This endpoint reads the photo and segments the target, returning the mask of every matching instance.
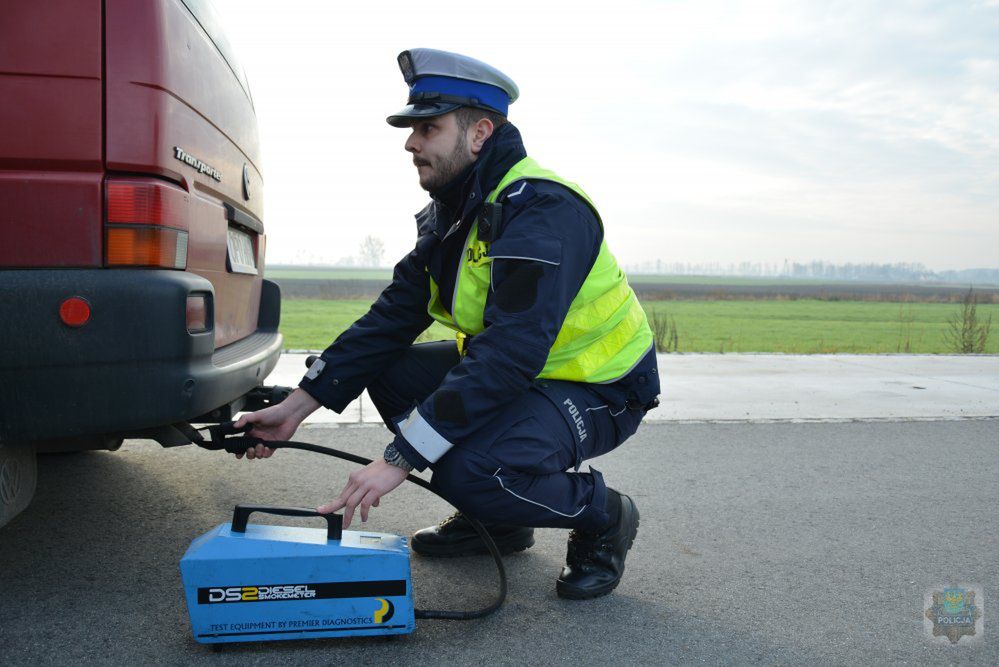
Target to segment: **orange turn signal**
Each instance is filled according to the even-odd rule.
[[[185,269],[187,262],[188,236],[186,232],[168,228],[136,225],[108,226],[107,231],[107,266],[140,266]]]

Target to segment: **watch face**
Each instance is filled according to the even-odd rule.
[[[389,444],[386,448],[383,456],[386,462],[389,464],[407,471],[413,470],[414,466],[410,465],[409,463],[393,445]]]

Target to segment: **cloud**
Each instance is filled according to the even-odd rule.
[[[217,0],[251,77],[265,148],[266,207],[271,261],[288,261],[306,246],[333,259],[352,253],[366,233],[384,237],[388,256],[401,256],[413,242],[411,214],[425,202],[402,146],[403,134],[386,126],[383,117],[403,104],[405,91],[393,57],[402,48],[429,46],[465,52],[495,63],[519,83],[523,96],[510,110],[533,156],[584,186],[603,208],[616,253],[626,262],[656,259],[686,247],[690,261],[733,261],[771,258],[778,237],[781,257],[851,259],[851,253],[915,260],[940,268],[996,263],[987,249],[999,245],[999,2],[925,2],[616,2],[612,4],[509,1],[502,11],[479,16],[465,3],[412,4],[281,3]],[[330,202],[328,213],[317,219],[315,201]],[[700,240],[707,229],[717,235],[714,248]]]

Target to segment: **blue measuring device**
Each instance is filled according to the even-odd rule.
[[[335,637],[407,634],[415,629],[409,549],[405,537],[389,534],[342,530],[342,516],[334,514],[323,515],[311,509],[244,505],[237,505],[231,523],[223,523],[193,541],[180,563],[181,571],[194,639],[203,643],[217,643]],[[323,517],[327,522],[326,529],[248,524],[249,516],[256,512],[288,516]]]

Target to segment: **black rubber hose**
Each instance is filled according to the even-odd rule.
[[[498,595],[491,604],[481,609],[468,611],[430,610],[415,609],[416,619],[470,620],[485,617],[500,608],[504,602],[507,594],[507,579],[505,569],[500,552],[491,536],[482,524],[471,516],[465,515],[465,517],[482,540],[494,559],[496,565],[500,583]],[[260,444],[272,449],[297,449],[331,456],[362,465],[369,465],[373,460],[350,453],[310,443],[294,441],[263,441],[245,436],[229,439],[234,442],[225,450],[233,453]],[[423,478],[410,474],[405,479],[445,499]],[[208,443],[194,441],[201,446]]]

